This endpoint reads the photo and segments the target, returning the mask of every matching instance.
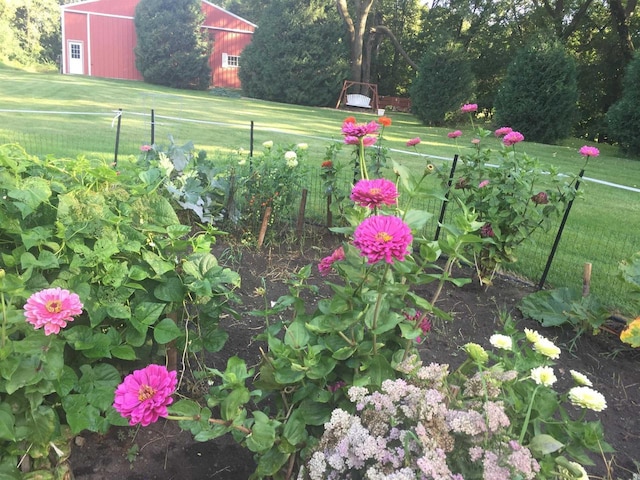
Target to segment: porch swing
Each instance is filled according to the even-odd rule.
[[[377,110],[379,105],[377,84],[361,82],[357,82],[345,80],[343,86],[341,93],[335,108],[338,109],[342,106]],[[359,93],[348,93],[355,90]]]

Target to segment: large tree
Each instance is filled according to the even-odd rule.
[[[244,93],[251,97],[294,104],[327,106],[335,103],[348,70],[346,59],[347,50],[338,16],[331,0],[310,0],[302,4],[297,0],[273,0],[270,7],[262,17],[259,27],[254,34],[251,43],[243,50],[239,74]]]
[[[200,0],[141,0],[136,8],[135,19],[136,33],[138,40],[135,50],[137,67],[146,82],[178,88],[195,89],[205,89],[210,85],[211,75],[209,64],[209,57],[211,49],[211,42],[201,29],[203,19]]]

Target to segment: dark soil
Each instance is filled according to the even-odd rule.
[[[501,329],[499,312],[507,312],[518,321],[519,328],[535,328],[564,349],[556,367],[562,376],[568,376],[570,368],[588,374],[597,390],[605,395],[608,407],[598,417],[604,425],[605,439],[615,448],[616,453],[594,458],[596,466],[587,468],[591,478],[628,480],[638,469],[633,460],[640,461],[640,351],[626,348],[613,333],[605,331],[596,336],[582,335],[569,353],[569,346],[576,333],[568,329],[544,329],[535,320],[523,319],[516,307],[522,298],[536,290],[532,285],[508,276],[499,276],[488,290],[474,283],[459,288],[447,286],[437,306],[453,314],[454,320],[434,329],[423,346],[421,353],[426,362],[448,363],[455,367],[462,359],[459,348],[470,340],[488,347],[488,337]],[[70,461],[76,480],[204,480],[246,480],[253,471],[252,453],[237,445],[230,436],[203,443],[195,442],[188,432],[181,432],[173,421],[160,421],[146,428],[115,428],[106,436],[87,434],[76,438]],[[256,288],[266,287],[266,300],[271,301],[288,292],[285,282],[289,272],[310,263],[316,264],[319,259],[331,253],[331,249],[307,248],[282,253],[266,247],[259,252],[220,246],[214,252],[221,262],[241,273],[242,321],[223,326],[231,334],[224,351],[212,357],[210,366],[224,368],[228,355],[240,355],[250,365],[257,363],[259,352],[251,338],[261,330],[260,319],[245,314],[250,310],[264,308],[265,298],[256,294]],[[319,285],[324,281],[319,275],[313,275]],[[471,272],[460,272],[459,276],[470,276]]]

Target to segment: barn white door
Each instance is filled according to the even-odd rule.
[[[84,74],[84,63],[83,59],[84,55],[82,42],[77,42],[69,41],[68,44],[68,55],[67,57],[69,61],[68,69],[68,73],[73,74]]]

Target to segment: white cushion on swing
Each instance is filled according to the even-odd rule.
[[[363,108],[371,108],[371,98],[361,94],[348,94],[346,104],[347,106],[351,106]]]

